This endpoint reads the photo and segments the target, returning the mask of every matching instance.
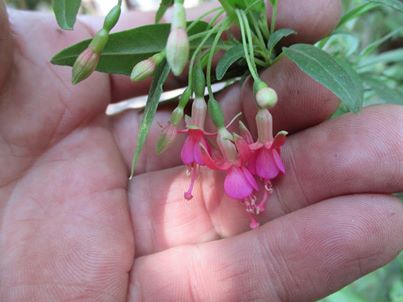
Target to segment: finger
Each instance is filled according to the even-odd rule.
[[[396,198],[380,195],[358,195],[340,197],[311,206],[275,220],[255,231],[249,232],[236,237],[192,246],[183,246],[137,259],[132,273],[129,293],[130,301],[158,301],[161,296],[167,301],[273,301],[314,301],[335,291],[356,279],[392,260],[403,247],[403,206]]]
[[[2,89],[5,83],[9,76],[11,67],[13,63],[12,56],[12,39],[10,34],[10,30],[7,13],[4,1],[0,0],[0,54],[1,52],[0,61],[0,89]]]
[[[313,43],[331,32],[338,22],[341,10],[341,4],[339,0],[308,0],[304,1],[290,0],[283,0],[279,2],[278,17],[278,28],[286,27],[293,28],[298,34],[289,42],[302,42]],[[112,95],[114,100],[119,100],[127,98],[131,96],[141,95],[147,92],[150,81],[146,81],[138,83],[132,84],[128,77],[117,76],[112,75]],[[135,12],[131,12],[123,16],[115,30],[121,30],[147,24],[154,23],[155,13]],[[197,18],[204,12],[217,5],[213,3],[208,3],[201,6],[187,10],[187,16],[190,21]],[[89,18],[85,21],[96,31],[101,25],[102,19]],[[184,82],[186,78],[179,80],[173,77],[167,82],[168,87],[175,87]],[[170,21],[170,14],[168,11],[166,19]],[[271,14],[270,11],[268,14],[270,19]]]
[[[403,128],[394,125],[403,125],[403,109],[399,106],[370,107],[358,115],[347,115],[339,119],[330,121],[290,137],[283,149],[283,157],[287,173],[274,183],[274,194],[269,197],[265,212],[259,215],[259,221],[263,223],[323,200],[341,195],[361,193],[390,193],[403,191],[403,170],[401,169],[403,161]],[[194,197],[189,203],[183,199],[183,192],[187,190],[190,180],[185,173],[185,167],[140,175],[129,186],[129,202],[134,220],[134,228],[137,251],[140,255],[147,254],[184,244],[197,243],[234,235],[248,230],[249,218],[242,204],[227,197],[223,191],[223,182],[224,174],[203,170],[192,193]]]
[[[281,60],[262,74],[262,78],[269,83],[279,93],[279,103],[273,111],[276,130],[281,129],[294,132],[319,123],[329,117],[337,109],[338,101],[335,95],[298,69],[296,65],[287,60]],[[157,113],[156,118],[145,147],[146,152],[143,152],[136,172],[137,174],[171,167],[180,164],[180,152],[182,145],[183,137],[179,138],[170,148],[167,152],[159,156],[154,152],[156,143],[161,133],[161,129],[156,122],[164,124],[170,119],[168,110]],[[239,85],[234,85],[218,96],[224,111],[225,119],[227,123],[239,112],[243,112],[251,130],[255,129],[255,119],[256,107],[251,87],[247,84],[241,89]],[[112,125],[117,143],[129,168],[134,146],[133,133],[137,132],[141,118],[140,113],[131,111],[112,118]],[[210,130],[214,129],[211,122],[207,124]]]

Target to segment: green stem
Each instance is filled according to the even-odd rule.
[[[223,12],[224,14],[224,10],[220,7],[219,7],[212,9],[203,14],[199,17],[191,22],[189,26],[188,25],[187,30],[190,31],[197,23],[201,21],[208,16],[216,12],[220,11],[221,12],[220,16]]]
[[[224,22],[220,27],[216,35],[212,44],[211,49],[209,53],[207,66],[206,75],[207,85],[209,96],[211,99],[213,97],[213,93],[211,85],[211,73],[213,58],[214,55],[220,38],[224,31],[228,28],[229,24],[228,23],[230,22]]]
[[[244,49],[245,57],[251,75],[255,81],[259,81],[260,79],[258,75],[256,70],[256,66],[251,62],[254,58],[253,53],[253,44],[252,47],[252,51],[250,54],[249,51],[251,50],[250,46],[248,52],[248,48],[249,44],[246,36],[246,32],[244,20],[242,16],[242,11],[238,10],[236,10],[236,14],[238,18],[240,26],[242,39],[243,43],[242,44]]]
[[[230,20],[234,20],[235,19],[234,16],[235,16],[234,9],[228,2],[227,0],[219,0],[219,1],[221,5],[225,11],[227,15],[230,19]]]
[[[278,0],[276,0],[272,6],[272,13],[271,24],[270,31],[272,34],[275,30],[276,23],[277,19],[278,9]]]
[[[195,50],[192,56],[189,66],[188,78],[189,88],[192,89],[192,77],[194,64],[197,57],[204,45],[211,36],[216,32],[218,27],[226,20],[224,19],[218,23],[216,27],[212,28],[205,36],[198,46]]]

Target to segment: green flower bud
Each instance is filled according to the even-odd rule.
[[[180,98],[178,107],[184,109],[188,103],[189,100],[192,94],[192,90],[187,87],[182,94]]]
[[[178,106],[179,107],[176,107],[172,113],[170,118],[170,122],[174,125],[178,125],[183,118],[184,114],[184,109]]]
[[[93,72],[95,70],[100,58],[100,54],[95,52],[94,51],[94,50],[89,47],[81,53],[79,57],[76,60],[73,66],[72,73],[72,82],[74,85],[82,81],[90,76]]]
[[[172,28],[180,28],[185,29],[186,27],[186,13],[183,3],[176,2],[174,5],[173,9]]]
[[[272,108],[277,104],[278,98],[277,94],[275,90],[267,86],[264,82],[260,81],[260,82],[255,83],[254,88],[256,99],[256,101],[259,107],[265,109]]]
[[[89,45],[89,49],[90,48],[95,52],[99,54],[102,53],[103,49],[104,49],[106,44],[107,44],[109,37],[109,33],[104,29],[102,29],[96,33],[95,37],[94,37]]]
[[[192,84],[194,92],[196,97],[204,97],[205,87],[205,76],[202,68],[200,62],[196,63],[193,70],[192,80]]]
[[[170,66],[172,71],[175,76],[179,76],[183,71],[188,61],[189,55],[189,41],[187,33],[184,28],[172,28],[172,29],[169,35],[166,48],[167,60]]]
[[[136,64],[132,71],[131,75],[130,77],[132,81],[139,81],[143,80],[147,78],[153,74],[156,68],[161,62],[163,60],[164,56],[162,53],[158,53],[153,56]]]
[[[218,129],[225,128],[224,121],[224,116],[221,108],[219,104],[215,98],[213,97],[211,97],[208,102],[208,112],[210,117],[215,125]]]
[[[118,21],[120,17],[121,11],[121,6],[119,5],[115,5],[110,11],[105,18],[103,26],[103,30],[104,29],[108,32],[110,32],[113,27],[115,26]]]

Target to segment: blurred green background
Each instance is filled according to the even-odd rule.
[[[318,45],[338,58],[354,67],[358,72],[364,83],[365,91],[365,105],[384,103],[393,103],[403,105],[403,14],[396,10],[383,7],[374,7],[366,5],[364,0],[343,0],[344,13],[352,12],[355,8],[364,5],[362,10],[353,15],[353,17],[338,28],[332,37],[318,43]],[[364,277],[321,301],[322,302],[403,302],[403,252],[393,262]],[[8,0],[8,5],[17,8],[36,10],[48,10],[52,0]],[[101,13],[104,5],[111,7],[116,1],[98,0],[83,0],[82,13]],[[126,9],[142,8],[151,9],[158,1],[125,0]],[[347,111],[341,106],[334,116],[339,116]],[[194,0],[187,0],[187,4],[193,5],[202,1]],[[398,195],[403,203],[403,193]]]

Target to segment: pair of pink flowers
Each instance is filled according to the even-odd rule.
[[[268,196],[271,191],[271,181],[279,175],[286,173],[281,157],[281,146],[285,143],[286,132],[282,131],[273,138],[271,113],[266,109],[259,110],[256,119],[258,131],[258,140],[254,142],[251,134],[244,124],[240,123],[241,136],[233,135],[225,128],[219,129],[217,134],[208,133],[203,130],[207,107],[203,99],[196,100],[193,105],[191,118],[185,131],[180,129],[179,133],[186,133],[187,137],[181,151],[182,162],[190,168],[191,182],[189,188],[184,195],[187,200],[192,198],[192,191],[200,166],[206,166],[211,169],[225,171],[224,190],[227,196],[243,203],[251,218],[250,228],[255,228],[259,225],[257,221],[256,216],[265,210],[265,206]],[[217,135],[217,142],[221,155],[213,158],[210,145],[206,137]],[[260,191],[259,181],[264,188],[263,196],[258,203],[256,193]]]

